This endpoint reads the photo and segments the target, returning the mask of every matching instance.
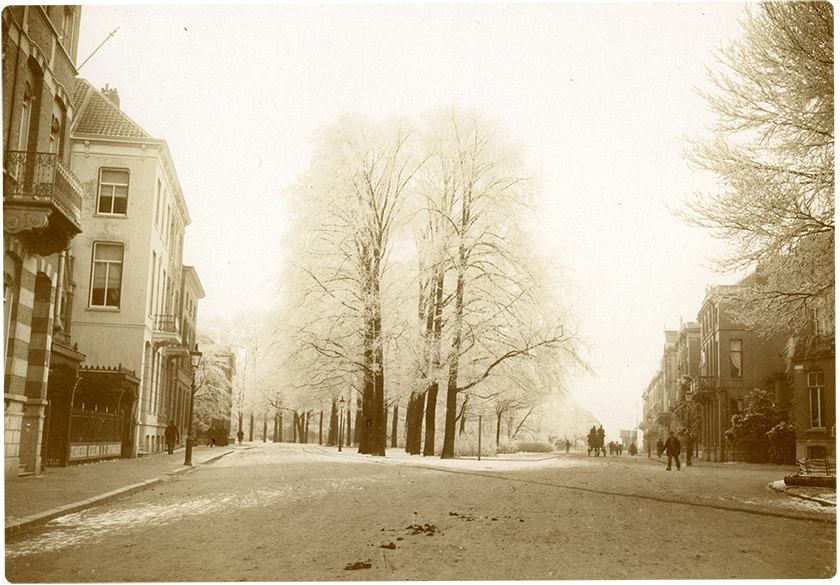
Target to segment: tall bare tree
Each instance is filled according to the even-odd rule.
[[[717,117],[710,136],[688,140],[685,156],[694,168],[712,173],[718,182],[711,192],[695,192],[675,213],[689,224],[706,228],[730,245],[727,253],[717,260],[721,270],[732,271],[757,266],[764,271],[754,287],[740,289],[738,295],[744,307],[743,320],[763,331],[794,330],[817,311],[824,312],[828,323],[834,323],[834,139],[833,8],[829,2],[764,2],[746,13],[743,36],[717,51],[718,70],[708,70],[712,88],[701,93]]]
[[[529,252],[528,239],[520,229],[529,200],[530,180],[522,174],[520,158],[497,127],[475,114],[449,109],[430,116],[428,125],[430,154],[429,165],[437,186],[427,199],[441,202],[436,206],[429,206],[432,212],[442,216],[445,269],[449,282],[442,303],[445,309],[443,330],[447,352],[445,362],[446,406],[442,458],[454,457],[459,393],[465,392],[487,380],[503,363],[560,350],[574,354],[575,336],[565,329],[562,319],[547,314],[532,292],[539,284],[529,266],[534,259]]]
[[[407,193],[407,187],[418,167],[410,147],[410,130],[403,121],[393,120],[380,124],[346,117],[323,132],[316,147],[317,153],[306,176],[297,189],[295,212],[301,223],[293,233],[306,245],[296,247],[293,281],[297,315],[301,320],[294,337],[320,358],[337,362],[329,371],[353,372],[360,376],[363,427],[359,439],[359,452],[385,456],[386,441],[385,384],[385,356],[387,337],[384,327],[383,305],[392,240]]]

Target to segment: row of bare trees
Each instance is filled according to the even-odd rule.
[[[441,457],[454,457],[458,421],[472,405],[492,410],[524,401],[536,406],[543,394],[563,391],[563,378],[571,369],[582,366],[579,341],[560,290],[525,230],[534,182],[523,173],[521,160],[497,127],[474,114],[452,109],[427,114],[419,121],[392,119],[380,122],[346,116],[321,132],[308,170],[290,192],[290,227],[285,245],[291,259],[283,273],[282,306],[273,337],[273,359],[281,378],[271,400],[304,409],[344,400],[361,402],[359,452],[385,456],[387,408],[406,404],[406,448],[413,453],[435,454],[436,412],[439,396],[446,407]]]

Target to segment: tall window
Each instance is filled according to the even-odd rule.
[[[108,214],[125,215],[127,210],[127,204],[129,181],[129,172],[126,170],[112,169],[100,169],[97,212],[101,214]]]
[[[820,308],[810,308],[811,323],[813,331],[813,335],[825,335],[828,331],[828,321],[825,317],[825,312]]]
[[[162,186],[159,178],[157,181],[157,186],[156,195],[154,217],[155,225],[159,225],[159,210],[161,206],[161,192]]]
[[[148,310],[150,315],[154,315],[155,281],[156,272],[157,264],[156,253],[152,250],[151,277],[151,282],[149,290],[149,306]]]
[[[734,340],[730,340],[730,377],[735,378],[739,378],[743,377],[742,356],[742,340]]]
[[[811,417],[811,428],[824,428],[826,423],[825,418],[825,397],[824,372],[810,372],[808,375],[808,385],[810,397]]]
[[[63,27],[63,31],[61,39],[63,44],[69,52],[72,44],[74,33],[74,29],[75,15],[72,7],[66,5],[65,7]]]
[[[99,307],[120,308],[122,266],[123,262],[123,245],[116,243],[108,243],[96,242],[93,248],[93,264],[90,303],[90,307]]]

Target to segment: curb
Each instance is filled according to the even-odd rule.
[[[773,490],[786,495],[808,501],[816,502],[825,507],[836,507],[836,503],[820,498],[798,493],[794,491],[785,488],[789,487],[785,485],[781,487],[776,486],[775,482],[769,484],[768,487]]]
[[[44,524],[55,518],[70,514],[94,507],[121,496],[132,494],[163,482],[162,478],[157,478],[122,488],[78,502],[26,517],[5,527],[5,534],[6,538]]]
[[[164,478],[155,478],[121,488],[71,504],[63,506],[25,517],[5,526],[5,537],[8,538],[44,524],[56,518],[95,507],[117,498],[133,494],[166,481]],[[219,460],[234,451],[228,451],[203,462],[179,468],[163,474],[169,476],[178,476],[192,471],[200,466],[211,464]]]

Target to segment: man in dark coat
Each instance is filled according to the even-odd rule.
[[[668,461],[666,470],[671,470],[672,457],[676,463],[677,470],[681,470],[680,463],[681,443],[673,431],[672,430],[664,446],[664,452],[667,456],[667,461]]]
[[[174,447],[176,443],[179,439],[179,432],[178,428],[174,423],[174,421],[170,421],[169,425],[166,427],[164,435],[168,454],[174,454]]]

